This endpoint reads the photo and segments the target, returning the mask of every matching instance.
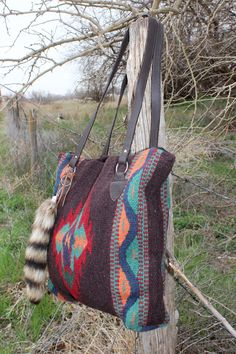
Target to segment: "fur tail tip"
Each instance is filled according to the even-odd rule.
[[[26,249],[25,259],[24,276],[26,284],[26,293],[27,297],[31,303],[35,304],[39,304],[44,294],[46,289],[45,284],[48,276],[47,265],[47,249],[50,239],[50,231],[54,225],[57,211],[56,201],[51,199],[46,199],[41,205],[36,212],[35,218],[31,235],[29,239],[27,248]]]

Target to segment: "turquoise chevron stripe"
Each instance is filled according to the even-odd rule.
[[[134,175],[128,185],[127,198],[130,206],[133,210],[134,213],[137,214],[138,208],[138,197],[140,185],[140,182],[142,174],[142,168],[139,172]]]
[[[139,324],[139,315],[138,317],[139,311],[139,299],[137,299],[135,303],[130,307],[126,314],[125,321],[125,326],[130,329],[138,331],[141,331],[142,329],[142,328]]]
[[[131,261],[128,262],[128,263],[131,269],[135,276],[136,278],[137,276],[139,267],[138,254],[139,250],[138,243],[138,241],[136,237],[128,247],[126,251],[126,258]]]

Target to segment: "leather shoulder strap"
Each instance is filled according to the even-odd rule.
[[[158,139],[160,123],[161,107],[161,62],[163,43],[163,28],[161,25],[160,29],[160,33],[158,37],[158,41],[156,43],[154,54],[152,67],[151,88],[151,119],[150,138],[149,147],[158,147]],[[127,76],[125,76],[122,83],[118,104],[116,110],[115,116],[112,123],[109,133],[108,139],[104,147],[103,152],[101,156],[101,159],[105,158],[108,154],[112,134],[117,118],[118,112],[125,89],[127,85]]]
[[[152,114],[150,140],[150,146],[158,146],[158,136],[160,119],[161,101],[161,91],[160,87],[161,77],[161,57],[163,37],[163,26],[153,18],[149,17],[148,20],[148,30],[145,49],[143,57],[142,64],[136,88],[130,116],[126,137],[123,150],[119,158],[119,164],[126,164],[131,147],[137,122],[141,109],[146,86],[151,66],[153,62],[152,80]],[[70,160],[70,165],[73,169],[80,157],[87,140],[96,118],[100,107],[103,101],[112,80],[118,68],[120,62],[129,42],[129,31],[127,31],[123,40],[118,56],[114,65],[101,99],[94,114],[91,118],[81,137],[75,156]],[[122,85],[120,98],[116,112],[109,135],[108,141],[104,148],[105,153],[109,148],[110,140],[117,116],[118,110],[127,81],[127,78],[125,78]]]
[[[152,78],[152,91],[157,90],[152,95],[152,128],[154,132],[150,141],[155,146],[157,146],[157,135],[153,136],[159,131],[161,99],[160,80],[160,60],[159,60],[161,53],[160,49],[162,45],[163,28],[161,23],[157,22],[154,18],[149,18],[149,22],[147,38],[141,67],[137,83],[132,106],[123,150],[119,157],[119,164],[126,166],[129,153],[130,153],[131,147],[133,140],[138,119],[142,106],[143,99],[149,74],[151,68],[151,64],[153,63],[154,71]]]
[[[153,60],[152,70],[151,87],[151,121],[150,136],[150,140],[149,147],[158,147],[158,140],[160,123],[161,111],[161,63],[163,44],[163,27],[159,22],[157,35],[156,39],[155,50]]]
[[[127,75],[125,75],[122,82],[119,98],[116,110],[115,115],[112,122],[109,133],[107,141],[105,145],[104,146],[103,151],[101,157],[101,159],[105,158],[108,154],[109,153],[109,149],[111,141],[111,139],[113,131],[117,118],[119,109],[124,93],[125,90],[127,86]]]
[[[99,109],[105,97],[109,87],[118,69],[120,63],[128,45],[129,41],[129,30],[127,30],[121,45],[120,50],[117,57],[112,69],[112,70],[102,96],[99,102],[95,112],[93,116],[91,118],[82,135],[78,145],[77,147],[76,154],[72,158],[69,163],[70,166],[74,169],[80,157],[87,140],[88,140],[89,135],[92,128],[96,119]]]

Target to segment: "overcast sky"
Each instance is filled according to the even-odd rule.
[[[1,30],[0,37],[0,58],[13,58],[17,57],[18,58],[23,56],[31,51],[31,46],[35,41],[35,37],[29,34],[21,34],[15,44],[10,49],[9,47],[14,41],[19,32],[31,19],[31,15],[20,16],[12,16],[7,18],[8,32],[2,18],[0,20],[0,26]],[[63,94],[74,90],[78,76],[78,65],[74,64],[68,64],[64,66],[57,68],[51,73],[46,74],[45,76],[36,81],[28,91],[29,92],[33,90],[53,93],[58,94]],[[11,74],[5,75],[7,70],[0,67],[0,83],[7,85],[11,89],[16,90],[20,88],[20,84],[26,82],[23,70],[14,70]],[[26,0],[22,1],[18,0],[7,0],[7,4],[10,8],[22,11],[29,9],[32,3],[37,4],[37,1]],[[46,24],[45,23],[41,25],[41,30],[46,32],[55,31],[55,26],[57,26],[57,31],[64,31],[53,20],[56,18],[57,14],[51,14],[46,18],[50,20],[50,22]],[[60,53],[54,52],[55,59],[59,59]],[[57,3],[57,1],[52,0],[50,4]],[[2,90],[4,94],[7,92],[4,88]]]

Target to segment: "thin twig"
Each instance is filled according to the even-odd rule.
[[[179,279],[187,285],[189,290],[193,293],[204,306],[225,328],[236,340],[236,331],[231,325],[216,309],[207,299],[196,286],[195,287],[181,270],[176,261],[175,261],[173,256],[168,252],[167,255],[168,255],[167,260],[168,258],[168,269],[171,274],[178,279]]]

